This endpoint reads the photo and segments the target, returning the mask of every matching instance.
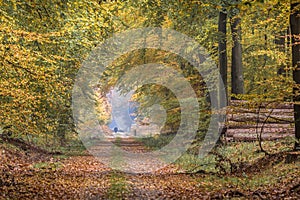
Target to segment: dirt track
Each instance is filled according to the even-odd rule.
[[[235,185],[231,182],[226,183],[222,177],[217,174],[210,174],[200,173],[194,174],[182,173],[182,169],[180,169],[174,165],[171,165],[154,173],[140,174],[131,174],[115,171],[98,161],[94,156],[90,155],[73,156],[66,159],[59,159],[37,154],[34,160],[24,154],[16,154],[16,152],[4,150],[1,155],[2,161],[6,161],[0,163],[5,168],[1,168],[0,199],[219,199],[235,197],[242,197],[247,199],[254,196],[260,196],[270,199],[277,199],[279,194],[282,197],[292,197],[289,199],[298,199],[299,195],[299,173],[293,177],[289,177],[290,182],[283,179],[279,189],[276,185],[258,191],[244,190]],[[142,144],[131,139],[127,139],[118,142],[118,145],[127,150],[132,152],[148,151]],[[267,166],[268,163],[272,163],[280,158],[282,160],[282,156],[271,157],[266,157],[263,163]],[[259,161],[256,166],[248,167],[248,169],[257,168],[261,167]],[[252,171],[246,176],[251,176],[261,172]],[[37,160],[46,165],[36,165]],[[242,176],[240,180],[249,180],[242,177],[245,175],[237,175]],[[227,175],[230,177],[235,175]]]

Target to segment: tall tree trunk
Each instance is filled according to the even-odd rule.
[[[225,12],[219,11],[218,31],[220,35],[220,36],[218,48],[219,52],[219,68],[221,76],[223,83],[224,88],[222,88],[222,84],[220,85],[220,93],[219,97],[220,101],[220,107],[223,107],[227,105],[227,99],[223,99],[221,91],[222,92],[224,92],[223,89],[225,90],[226,98],[227,96],[228,91],[227,82],[227,42],[226,37],[227,31],[226,27],[227,15]]]
[[[223,82],[219,84],[219,107],[222,108],[226,107],[228,103],[227,94],[228,94],[227,79],[227,38],[226,40],[227,32],[226,26],[227,22],[227,13],[222,11],[219,12],[218,31],[220,35],[219,38],[218,53],[219,51],[219,69],[221,77],[221,82]],[[227,130],[225,125],[221,123],[219,123],[219,132],[223,135],[225,134],[226,130]],[[221,137],[219,137],[219,139],[217,143],[221,143]]]
[[[278,36],[277,34],[275,37],[275,44],[276,44],[279,51],[283,53],[287,52],[286,51],[286,41],[285,43],[286,33],[288,31],[281,31]],[[278,69],[277,74],[280,75],[286,76],[287,74],[285,70],[285,67],[287,67],[283,64],[282,63]]]
[[[240,23],[241,19],[238,17],[233,17],[231,20],[231,28],[233,44],[232,51],[232,60],[231,77],[232,81],[231,83],[232,88],[231,90],[232,94],[243,94],[244,92],[244,80],[243,75],[242,56],[242,47],[240,42],[241,38],[241,30]],[[233,99],[235,99],[234,96]]]
[[[294,68],[293,73],[293,79],[296,85],[293,90],[294,94],[294,107],[295,115],[294,113],[295,119],[295,136],[297,140],[295,143],[295,149],[300,150],[300,142],[299,144],[300,136],[300,88],[299,90],[300,82],[300,30],[300,7],[299,9],[300,3],[297,2],[299,1],[295,1],[291,0],[291,9],[290,22],[292,38],[292,63]]]

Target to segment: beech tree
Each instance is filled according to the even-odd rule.
[[[231,18],[231,24],[230,22],[231,27],[232,39],[233,43],[232,50],[232,61],[231,65],[232,65],[231,70],[232,90],[231,88],[232,94],[243,94],[244,92],[244,85],[243,70],[242,59],[242,55],[241,36],[241,19],[240,17],[236,15]],[[237,7],[233,9],[233,11],[237,11],[239,12]],[[235,98],[234,96],[233,99]]]
[[[227,42],[226,37],[227,31],[226,26],[227,18],[227,14],[225,10],[223,10],[219,12],[218,27],[218,31],[220,35],[219,44],[219,68],[222,80],[224,85],[225,92],[227,95]],[[220,105],[223,106],[223,103]],[[225,101],[224,103],[226,103]]]
[[[292,97],[292,78],[289,72],[287,77],[281,76],[276,76],[279,66],[284,65],[287,69],[292,66],[289,59],[291,48],[286,48],[286,52],[279,50],[274,43],[274,37],[284,30],[289,26],[290,2],[276,1],[209,0],[197,1],[121,1],[113,2],[77,0],[71,3],[64,1],[54,1],[56,4],[43,0],[27,1],[0,1],[1,26],[0,31],[0,101],[1,105],[0,120],[0,127],[9,129],[14,135],[22,136],[56,138],[64,141],[65,133],[73,131],[71,106],[71,93],[76,74],[82,62],[94,47],[113,34],[128,29],[152,26],[173,29],[187,35],[195,40],[208,51],[214,61],[219,62],[220,71],[226,88],[227,80],[228,66],[232,66],[232,94],[250,94],[242,98],[248,100],[253,97],[255,101],[259,95],[264,102],[266,97],[273,101],[279,97]],[[166,63],[182,72],[193,88],[199,98],[199,102],[205,101],[205,85],[201,77],[188,62],[176,55],[159,50],[146,49],[144,55],[137,51],[120,58],[107,74],[111,77],[106,85],[107,90],[121,77],[123,73],[135,64],[142,64],[151,62]],[[149,89],[163,100],[165,106],[171,110],[167,119],[167,124],[180,124],[180,109],[175,97],[171,92],[154,85],[140,89],[140,99],[146,103],[154,103],[144,97]],[[294,67],[297,63],[297,45],[294,45]],[[109,115],[103,114],[101,121],[106,122]],[[294,79],[297,83],[298,72],[294,70]],[[241,44],[243,44],[243,57],[241,56],[242,50]],[[232,49],[232,54],[225,48]],[[242,33],[244,40],[240,41]],[[298,32],[294,29],[294,36]],[[295,88],[293,93],[298,94]],[[294,37],[294,43],[298,37]],[[284,77],[287,81],[282,81]]]
[[[74,80],[81,62],[94,46],[112,33],[124,27],[115,13],[115,25],[112,24],[112,18],[108,17],[110,12],[115,11],[117,3],[101,3],[97,1],[76,1],[69,3],[62,1],[35,1],[0,1],[0,96],[1,111],[0,116],[0,129],[12,133],[12,137],[27,138],[29,142],[34,142],[36,138],[47,138],[39,144],[51,145],[50,141],[63,144],[68,133],[74,133],[71,105],[71,94]],[[118,6],[122,6],[121,2]]]
[[[299,88],[300,84],[300,11],[299,6],[300,8],[300,3],[297,1],[291,1],[291,13],[290,20],[292,39],[292,63],[294,68],[293,73],[293,79],[296,85],[295,86],[293,91],[294,95],[294,105],[295,127],[295,136],[297,140],[295,143],[295,149],[300,150],[300,146],[299,142],[300,138],[300,92]]]

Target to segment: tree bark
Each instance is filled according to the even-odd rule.
[[[291,0],[291,10],[290,21],[292,40],[292,63],[294,68],[293,73],[293,79],[296,85],[293,90],[294,94],[294,106],[295,128],[295,136],[297,140],[295,143],[295,149],[300,150],[300,142],[299,144],[300,136],[300,97],[299,92],[300,92],[299,88],[300,84],[300,37],[299,39],[300,33],[300,8],[299,10],[300,3],[297,2],[299,1],[295,1]]]
[[[231,28],[233,44],[232,51],[232,66],[231,70],[232,88],[231,90],[232,94],[243,94],[244,92],[244,80],[243,75],[242,56],[242,47],[240,42],[241,38],[241,30],[240,23],[241,19],[238,17],[233,17],[231,21]],[[237,99],[233,97],[232,99]]]
[[[220,92],[225,91],[225,97],[226,99],[223,99],[222,94],[221,92],[219,96],[220,100],[220,107],[223,107],[227,105],[227,96],[228,91],[227,82],[227,42],[226,37],[227,31],[226,27],[227,15],[225,12],[220,11],[219,13],[218,30],[218,31],[220,35],[218,48],[219,52],[219,69],[220,73],[223,83],[223,85],[221,83],[220,87]],[[222,86],[225,88],[221,88]]]
[[[281,31],[278,36],[277,34],[275,37],[275,43],[277,47],[280,52],[285,53],[286,51],[286,43],[285,38],[287,37],[286,34],[289,31]],[[287,67],[283,64],[281,64],[278,69],[277,72],[278,75],[287,76],[287,72],[285,71],[285,67]]]

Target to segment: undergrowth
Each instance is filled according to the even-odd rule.
[[[261,153],[258,142],[232,142],[224,145],[220,145],[216,147],[207,155],[203,158],[200,159],[198,156],[199,152],[189,151],[183,154],[180,158],[176,160],[175,164],[189,172],[194,172],[201,171],[226,174],[235,172],[246,165],[250,165],[259,159],[263,158],[266,154],[262,152]],[[271,155],[282,153],[286,152],[293,149],[294,142],[294,138],[287,137],[287,138],[275,141],[263,141],[262,144],[267,152]],[[145,144],[144,145],[151,149],[157,150],[168,144],[174,137],[161,135],[155,137],[143,138],[137,139]],[[201,146],[201,143],[198,143],[199,147]]]

